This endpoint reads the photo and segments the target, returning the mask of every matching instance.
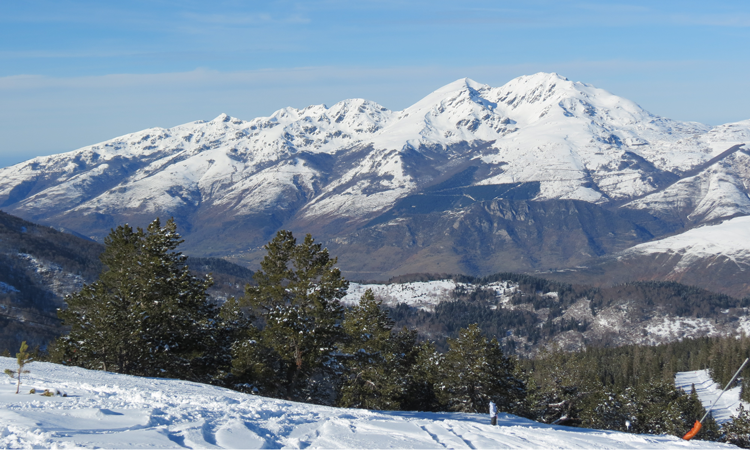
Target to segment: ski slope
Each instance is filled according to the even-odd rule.
[[[510,415],[501,415],[498,427],[490,426],[487,415],[450,413],[386,412],[324,407],[247,395],[221,388],[177,380],[136,377],[35,362],[27,366],[31,371],[17,396],[13,380],[5,377],[0,384],[0,448],[400,448],[474,448],[478,449],[521,448],[608,448],[631,449],[682,448],[733,448],[727,445],[700,441],[686,442],[672,436],[652,436],[544,425]],[[28,392],[33,386],[39,393],[45,389],[63,391],[67,396],[45,397]],[[13,368],[16,360],[0,357],[0,369]]]
[[[682,389],[689,394],[693,384],[704,408],[708,409],[719,396],[723,387],[713,381],[708,370],[697,370],[699,371],[681,372],[677,373],[675,377],[675,386]],[[741,401],[740,396],[741,386],[736,386],[726,391],[720,398],[712,410],[712,414],[717,423],[721,424],[730,421],[732,415],[736,415],[740,404],[743,404],[746,410],[750,409],[750,404]]]

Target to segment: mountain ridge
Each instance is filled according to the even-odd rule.
[[[564,209],[567,201],[583,201],[627,217],[637,210],[659,223],[659,234],[635,232],[632,245],[727,217],[750,214],[750,156],[745,152],[750,138],[750,120],[712,127],[692,122],[680,122],[653,115],[631,101],[584,83],[574,82],[557,74],[540,73],[517,78],[497,88],[465,78],[441,87],[402,111],[392,111],[368,99],[348,99],[335,104],[281,109],[271,115],[245,121],[223,114],[210,121],[198,121],[169,128],[153,128],[119,137],[67,153],[38,158],[0,170],[0,204],[8,212],[33,221],[70,229],[99,241],[114,227],[125,222],[143,226],[155,217],[175,217],[186,240],[185,249],[198,256],[224,257],[253,266],[259,261],[263,246],[279,228],[311,233],[323,242],[356,241],[358,236],[372,235],[377,227],[398,226],[416,218],[450,226],[442,229],[420,227],[427,234],[452,233],[454,240],[442,241],[414,235],[410,239],[458,248],[462,235],[471,236],[469,222],[488,226],[497,220],[460,220],[473,215],[478,205],[490,211],[494,200],[517,202],[560,202],[554,209]],[[488,261],[456,251],[448,265],[479,275],[509,269],[512,263],[481,266]],[[542,216],[536,218],[540,242],[565,235]],[[523,270],[536,271],[581,264],[578,258],[563,261],[543,260]],[[517,252],[531,244],[508,233],[518,225],[503,228]],[[586,238],[592,248],[606,236],[593,233]],[[400,246],[399,240],[380,242],[380,249]],[[420,271],[443,271],[440,267],[420,267]],[[507,212],[523,207],[521,203],[503,209]],[[582,223],[585,229],[607,229]],[[625,250],[617,245],[607,251]]]

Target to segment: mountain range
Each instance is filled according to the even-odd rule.
[[[246,121],[224,115],[171,128],[152,128],[62,154],[40,157],[0,170],[0,208],[24,219],[73,231],[97,241],[122,222],[142,226],[157,217],[175,217],[185,241],[183,252],[195,256],[222,257],[254,268],[265,252],[262,247],[280,228],[310,234],[328,247],[349,279],[376,280],[415,272],[456,273],[478,276],[504,271],[527,272],[561,280],[603,284],[642,279],[671,279],[740,297],[750,292],[745,274],[750,260],[750,233],[745,225],[750,208],[750,120],[712,127],[694,122],[680,122],[653,115],[627,99],[553,73],[537,73],[495,88],[462,78],[439,89],[399,112],[359,98],[334,104],[282,109],[269,116]]]

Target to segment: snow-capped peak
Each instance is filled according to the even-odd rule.
[[[596,202],[639,197],[657,190],[664,172],[682,173],[700,165],[738,141],[750,140],[750,120],[711,129],[699,124],[673,121],[651,115],[633,102],[587,84],[571,81],[553,72],[519,77],[500,87],[491,87],[465,77],[441,87],[400,112],[361,98],[343,100],[330,107],[320,104],[300,109],[285,107],[268,116],[245,121],[223,114],[207,122],[198,121],[166,129],[152,128],[63,154],[46,157],[1,170],[0,201],[8,211],[36,221],[67,213],[78,218],[90,214],[180,214],[192,215],[209,207],[212,218],[219,210],[230,217],[284,211],[285,217],[363,219],[388,209],[401,198],[420,191],[462,165],[482,166],[481,177],[466,182],[477,185],[535,182],[540,186],[537,199],[572,199]]]
[[[223,122],[228,122],[232,120],[232,117],[226,114],[227,113],[222,113],[210,122],[216,123]]]
[[[431,99],[434,97],[443,97],[458,91],[462,91],[467,89],[476,91],[490,87],[488,85],[479,83],[469,78],[465,77],[450,83],[434,91],[423,99],[423,100],[417,103],[418,104],[427,99]]]

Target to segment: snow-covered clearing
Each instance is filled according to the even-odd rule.
[[[682,388],[685,392],[690,393],[693,384],[704,408],[708,409],[720,394],[723,387],[713,381],[708,370],[697,370],[699,371],[681,372],[677,373],[675,377],[675,384],[678,388]],[[732,415],[736,415],[741,402],[745,409],[750,409],[750,404],[740,401],[740,395],[741,387],[737,386],[727,390],[721,397],[712,410],[712,414],[717,423],[721,424],[729,421]]]
[[[15,383],[9,377],[0,383],[0,448],[352,448],[677,448],[732,448],[722,444],[699,441],[686,442],[672,436],[652,436],[544,425],[509,415],[501,415],[498,427],[491,426],[486,415],[445,413],[385,412],[324,407],[247,395],[221,388],[176,380],[134,377],[38,362],[27,366],[31,371],[22,387],[22,394],[15,395]],[[28,393],[32,387],[41,393],[46,387],[64,391],[68,397],[48,397]],[[0,369],[14,367],[15,359],[0,357]]]
[[[442,301],[450,300],[453,291],[459,283],[452,280],[435,280],[435,281],[386,284],[369,284],[351,283],[346,296],[342,299],[342,303],[349,305],[357,304],[362,296],[368,289],[372,290],[375,298],[383,301],[386,305],[395,306],[401,303],[427,310],[431,310]]]
[[[477,289],[492,290],[500,302],[507,303],[513,294],[518,288],[518,284],[510,281],[500,281],[482,285],[458,282],[448,279],[442,280],[381,284],[372,284],[350,283],[347,295],[340,300],[346,305],[358,304],[361,297],[368,289],[372,290],[375,298],[382,301],[385,305],[396,306],[401,303],[424,310],[433,311],[436,305],[444,301],[450,301],[454,299],[453,294],[458,287],[470,291]],[[543,295],[557,298],[558,294],[555,292],[543,293]]]

